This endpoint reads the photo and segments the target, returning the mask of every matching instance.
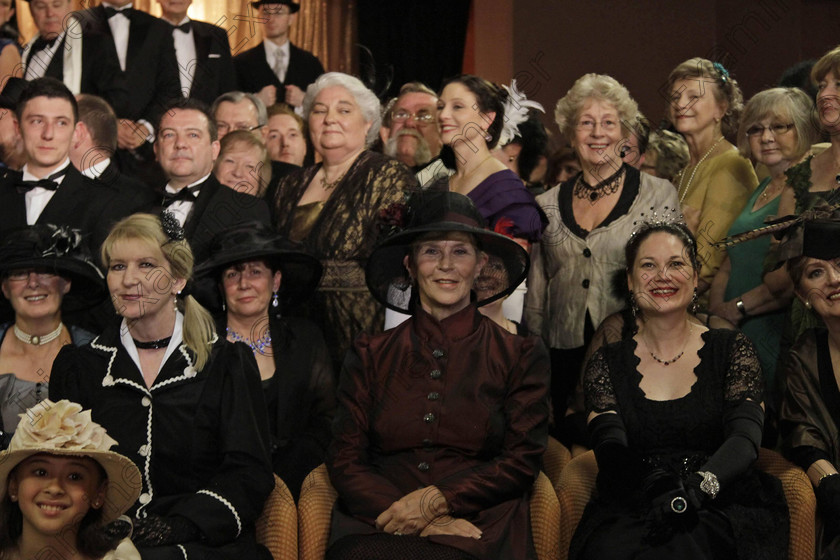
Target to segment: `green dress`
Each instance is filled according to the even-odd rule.
[[[724,295],[724,302],[740,296],[762,284],[762,268],[770,246],[771,236],[764,236],[727,248],[731,266],[731,271]],[[753,343],[757,350],[765,378],[765,385],[770,392],[774,386],[775,373],[779,352],[779,345],[785,325],[785,310],[778,311],[746,318],[741,325],[741,330]],[[768,177],[761,182],[747,202],[742,212],[737,216],[728,233],[731,236],[762,227],[766,217],[777,215],[780,202],[780,196],[756,211],[752,210],[756,201],[769,185],[772,178]]]

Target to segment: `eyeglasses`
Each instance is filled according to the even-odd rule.
[[[593,119],[586,118],[579,121],[576,126],[580,130],[591,131],[595,129],[596,121]],[[620,125],[619,121],[609,120],[600,121],[600,126],[602,130],[609,132],[616,130]]]
[[[410,118],[419,123],[426,124],[430,123],[435,119],[435,115],[428,111],[422,110],[415,114],[409,112],[405,110],[399,110],[399,111],[392,113],[392,122],[404,122]]]
[[[775,137],[786,133],[795,126],[792,122],[788,124],[774,124],[767,127],[760,125],[754,125],[747,129],[746,134],[747,137],[759,137],[763,135],[765,130],[770,130]]]
[[[231,125],[227,123],[217,122],[216,124],[218,133],[220,133],[224,135],[231,131],[236,130],[241,130],[250,132],[259,129],[263,127],[264,125],[249,126],[245,125]]]
[[[53,278],[57,276],[55,273],[51,272],[41,271],[33,269],[29,269],[25,270],[13,270],[8,273],[6,277],[9,280],[15,282],[24,282],[29,280],[31,274],[35,274],[40,281],[45,281]]]

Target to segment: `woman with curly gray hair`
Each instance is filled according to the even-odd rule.
[[[533,246],[525,309],[525,322],[533,333],[542,335],[551,350],[552,374],[552,398],[557,430],[565,415],[567,402],[582,369],[585,351],[597,326],[608,316],[624,307],[625,300],[613,290],[613,276],[625,268],[624,244],[638,224],[656,214],[672,213],[678,205],[676,191],[670,182],[640,172],[622,161],[621,153],[628,140],[638,107],[626,88],[609,75],[587,74],[580,78],[557,104],[555,114],[558,126],[576,152],[582,171],[558,187],[536,197],[550,222],[539,244]]]
[[[707,291],[725,255],[724,251],[713,245],[722,239],[758,184],[753,167],[725,137],[732,137],[737,132],[740,114],[743,108],[743,97],[737,83],[722,64],[699,58],[692,58],[678,65],[669,76],[666,90],[670,96],[669,118],[677,132],[683,135],[689,147],[690,163],[675,177],[681,210],[689,227],[698,240],[698,254],[702,265],[698,287],[699,295]]]
[[[416,181],[409,169],[397,161],[366,149],[378,135],[381,120],[379,99],[358,79],[343,73],[331,72],[322,75],[308,87],[303,106],[313,147],[321,158],[321,163],[302,169],[284,177],[279,184],[273,201],[275,228],[284,236],[304,245],[307,252],[320,260],[325,268],[317,293],[308,302],[303,314],[315,321],[323,331],[337,369],[354,338],[361,332],[378,332],[384,323],[384,309],[369,295],[364,278],[364,265],[377,240],[377,218],[381,210],[402,201],[406,192],[416,187]]]

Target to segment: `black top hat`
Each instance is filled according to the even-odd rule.
[[[63,297],[62,308],[64,312],[86,309],[105,300],[107,291],[102,273],[95,265],[82,241],[82,236],[79,230],[51,224],[38,224],[12,230],[7,233],[0,247],[0,275],[5,277],[10,271],[33,268],[52,272],[71,281],[70,292]],[[7,300],[0,293],[0,298],[8,304]]]
[[[254,8],[258,8],[259,6],[264,5],[280,4],[285,5],[289,7],[291,13],[295,13],[299,11],[301,5],[291,0],[257,0],[250,3]]]
[[[282,278],[279,294],[282,299],[284,308],[289,304],[304,300],[312,294],[319,284],[323,268],[320,262],[314,257],[304,252],[299,245],[279,235],[262,224],[254,222],[235,226],[219,233],[212,239],[210,251],[211,257],[196,267],[194,275],[200,285],[195,294],[209,309],[221,310],[221,296],[215,286],[219,281],[223,270],[228,267],[237,263],[258,260],[265,260],[273,270],[281,270]]]
[[[490,262],[502,267],[506,273],[501,275],[503,282],[485,282],[485,288],[475,305],[481,306],[509,295],[526,277],[529,266],[528,252],[511,238],[486,229],[483,218],[469,198],[463,195],[447,191],[421,191],[412,195],[406,206],[391,207],[380,213],[380,220],[389,222],[394,231],[373,250],[366,267],[366,279],[369,290],[377,300],[389,308],[404,313],[413,313],[409,289],[413,283],[403,262],[414,241],[424,234],[436,232],[462,232],[474,236],[481,250],[490,257]]]

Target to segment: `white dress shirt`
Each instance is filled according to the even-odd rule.
[[[37,221],[46,206],[57,191],[41,188],[43,187],[36,187],[25,193],[25,201],[27,225],[34,225]],[[25,181],[35,181],[47,177],[55,172],[60,170],[70,164],[69,156],[52,171],[44,175],[44,177],[37,177],[28,171],[28,165],[24,165],[22,169],[23,174],[22,179]],[[54,179],[60,186],[66,174]]]
[[[112,33],[121,69],[125,72],[130,26],[130,21],[128,17],[122,14],[118,14],[108,18],[108,23]],[[106,2],[102,2],[102,6],[114,8],[119,11],[130,8],[134,5],[130,3],[122,7],[115,6]]]
[[[172,31],[178,66],[179,64],[179,76],[182,94],[186,98],[190,96],[191,86],[194,79],[197,65],[197,55],[194,34],[192,27],[187,34],[174,27]],[[191,21],[189,17],[185,17],[178,25],[182,25],[187,22]]]
[[[193,201],[176,200],[166,208],[175,216],[181,226],[183,227],[194,205]],[[210,172],[199,180],[186,186],[181,189],[176,189],[167,184],[165,188],[166,193],[176,194],[181,190],[189,188],[202,183],[208,179],[210,175]],[[199,196],[200,190],[196,190],[192,192],[196,198]]]
[[[265,39],[264,44],[266,55],[266,59],[268,64],[277,76],[280,82],[284,82],[286,73],[288,68],[290,52],[289,41],[286,41],[282,46],[278,46],[271,41]],[[278,57],[282,57],[283,63],[279,73],[277,71],[277,67]],[[278,99],[280,95],[278,91]]]
[[[98,161],[86,169],[80,171],[83,175],[91,179],[99,179],[109,165],[110,163],[110,158],[106,158],[106,159]]]

